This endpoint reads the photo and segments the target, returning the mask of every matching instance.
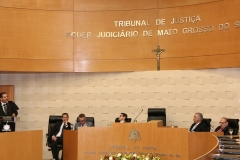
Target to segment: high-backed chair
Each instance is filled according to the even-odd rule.
[[[51,145],[52,137],[51,137],[54,125],[57,123],[55,122],[62,121],[62,116],[60,115],[51,115],[49,116],[48,129],[48,133],[46,135],[47,139],[46,146],[50,147],[49,148],[48,150],[50,151],[51,149]],[[62,147],[62,145],[58,145],[58,147],[57,145],[58,151],[62,150],[63,145]]]
[[[237,135],[239,130],[239,123],[238,125],[239,119],[228,119],[228,124],[233,130],[233,135]]]
[[[92,122],[94,128],[95,124],[95,120],[94,117],[86,117],[86,121],[88,122]],[[76,122],[79,122],[79,117],[77,117]]]
[[[203,118],[202,122],[206,124],[208,128],[208,132],[210,132],[211,128],[211,119],[209,118]]]
[[[148,108],[148,116],[147,121],[156,120],[162,120],[163,122],[163,126],[166,126],[166,109],[164,108]]]
[[[126,122],[130,123],[132,119],[131,118],[127,118],[126,121]],[[120,122],[118,116],[115,120],[115,122]]]

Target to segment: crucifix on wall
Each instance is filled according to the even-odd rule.
[[[158,44],[157,49],[152,50],[152,52],[157,56],[156,60],[157,58],[157,70],[160,70],[160,54],[166,51],[164,50],[166,49],[160,49],[160,47]]]

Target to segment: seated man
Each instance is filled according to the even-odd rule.
[[[215,129],[215,132],[224,132],[224,135],[230,135],[229,130],[230,129],[232,128],[229,126],[228,127],[228,123],[227,118],[223,117],[223,119],[222,117],[219,123],[221,125],[219,126]]]
[[[128,122],[126,120],[128,116],[127,115],[126,113],[121,113],[119,117],[120,124],[121,123],[123,123]]]
[[[51,138],[52,136],[51,147],[53,158],[54,160],[58,160],[58,152],[57,145],[63,145],[63,131],[64,129],[71,130],[72,128],[71,126],[72,124],[68,122],[69,117],[67,113],[63,113],[62,116],[62,121],[60,122],[56,122],[56,123],[53,128]]]
[[[204,116],[200,113],[195,113],[193,120],[194,122],[191,126],[189,130],[191,132],[208,132],[208,128],[206,124],[203,122],[202,123],[203,117]]]
[[[80,127],[92,127],[93,125],[93,123],[91,122],[87,122],[86,119],[85,114],[82,114],[82,113],[78,116],[79,122],[76,123],[74,129],[77,130],[79,126]]]

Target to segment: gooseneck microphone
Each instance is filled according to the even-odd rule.
[[[138,122],[136,120],[141,113],[142,113],[143,109],[140,111],[140,112],[133,121],[134,122]]]

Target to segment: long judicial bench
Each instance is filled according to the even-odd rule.
[[[161,121],[151,123],[114,123],[109,127],[79,127],[77,131],[64,130],[64,138],[63,159],[72,160],[84,160],[82,159],[98,160],[105,155],[121,153],[129,153],[146,154],[151,153],[158,156],[164,160],[204,160],[211,159],[213,154],[218,153],[218,140],[216,136],[208,132],[196,133],[198,132],[188,132],[188,129],[184,128],[179,128],[163,127]]]

